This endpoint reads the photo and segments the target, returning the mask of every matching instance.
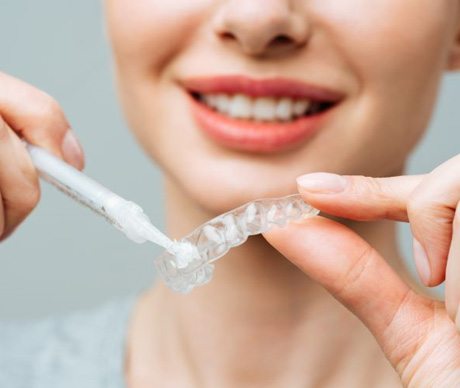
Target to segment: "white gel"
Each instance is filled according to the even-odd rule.
[[[205,284],[211,279],[214,267],[213,262],[223,256],[232,248],[244,243],[249,236],[263,233],[275,226],[283,226],[292,221],[316,216],[320,211],[305,203],[299,195],[291,195],[284,198],[256,200],[217,217],[207,222],[179,241],[174,243],[172,248],[155,259],[155,263],[158,273],[169,287],[176,291],[187,292],[199,285]],[[180,248],[173,248],[178,244],[185,244]]]

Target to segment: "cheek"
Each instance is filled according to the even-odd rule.
[[[354,109],[350,110],[350,122],[359,134],[353,136],[361,141],[362,145],[377,152],[390,149],[397,154],[398,164],[418,140],[428,123],[437,93],[440,79],[446,64],[455,25],[453,16],[458,9],[452,0],[375,0],[371,2],[366,0],[351,0],[344,2],[329,0],[313,0],[312,8],[316,13],[315,18],[327,34],[329,41],[335,43],[335,48],[347,62],[349,67],[359,83],[359,90],[353,102]],[[380,148],[374,145],[380,144]]]
[[[212,0],[175,0],[171,1],[157,0],[106,0],[106,15],[107,25],[117,63],[125,69],[130,69],[152,74],[152,71],[159,72],[166,63],[188,43],[184,37],[191,38],[197,32],[198,27],[209,11]]]
[[[366,0],[353,0],[345,2],[339,2],[331,0],[315,0],[315,8],[318,13],[317,18],[325,24],[325,28],[333,36],[332,40],[337,42],[337,48],[348,61],[349,65],[360,78],[361,84],[365,87],[379,87],[386,90],[397,89],[403,93],[411,93],[415,87],[422,89],[432,86],[433,78],[437,78],[445,66],[453,27],[451,12],[455,11],[454,3],[450,0],[375,0],[371,2]],[[428,82],[421,82],[426,76]],[[409,89],[404,88],[411,85]]]

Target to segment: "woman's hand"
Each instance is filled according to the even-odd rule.
[[[460,208],[460,155],[446,162],[427,175],[384,178],[373,178],[358,176],[341,176],[323,173],[308,174],[298,179],[299,190],[306,202],[331,215],[362,221],[383,219],[409,221],[414,237],[414,255],[418,271],[423,282],[428,285],[437,285],[446,279],[446,304],[431,299],[417,294],[399,277],[374,248],[347,227],[323,217],[316,217],[301,223],[293,223],[282,229],[276,229],[264,235],[271,244],[309,276],[320,283],[362,320],[376,338],[385,354],[399,374],[405,386],[425,387],[460,386]]]
[[[36,205],[39,199],[39,187],[37,173],[20,138],[24,139],[31,143],[45,148],[59,157],[63,158],[77,168],[82,169],[84,162],[83,153],[76,139],[70,130],[69,125],[61,109],[56,101],[46,94],[23,82],[0,72],[0,240],[6,238],[31,211]]]

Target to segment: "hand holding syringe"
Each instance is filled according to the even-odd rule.
[[[44,149],[30,144],[25,143],[32,161],[42,178],[50,183],[72,198],[88,207],[103,217],[133,241],[139,243],[150,241],[174,252],[172,248],[174,242],[156,228],[138,205],[119,196],[67,163],[56,157]]]
[[[103,217],[133,241],[139,243],[150,241],[165,248],[166,252],[155,259],[156,268],[163,279],[171,288],[177,291],[186,292],[210,280],[213,268],[212,262],[223,256],[228,250],[245,242],[248,236],[262,233],[274,226],[281,226],[292,220],[315,216],[319,212],[303,202],[300,196],[296,195],[275,199],[256,200],[206,222],[180,241],[171,240],[156,228],[138,205],[122,198],[68,164],[43,149],[26,143],[31,158],[42,178],[49,182],[74,199],[90,208]]]

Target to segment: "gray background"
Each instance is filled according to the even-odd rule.
[[[157,225],[162,226],[163,211],[160,173],[139,150],[124,124],[117,103],[113,85],[109,51],[104,30],[101,5],[100,1],[24,0],[0,0],[0,70],[20,78],[50,93],[60,102],[83,144],[87,157],[86,173],[98,179],[116,192],[141,204]],[[136,292],[150,284],[153,278],[152,258],[160,251],[152,245],[135,245],[89,211],[78,206],[53,188],[43,185],[42,201],[33,214],[12,237],[0,245],[0,318],[27,318],[96,305],[108,299]],[[442,162],[459,152],[460,76],[450,74],[446,79],[438,108],[429,133],[411,159],[409,173],[420,173],[429,171]],[[407,257],[411,257],[411,241],[407,224],[401,227],[401,242]]]

